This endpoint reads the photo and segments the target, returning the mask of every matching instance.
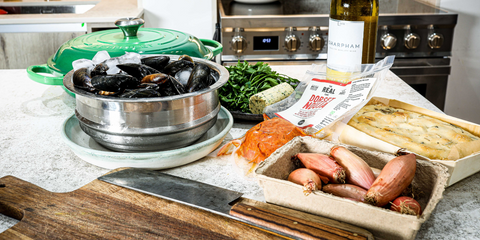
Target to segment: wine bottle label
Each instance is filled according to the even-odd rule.
[[[361,66],[364,31],[364,21],[349,21],[337,20],[330,18],[329,23],[327,67],[336,71],[343,72],[355,72],[359,70]]]

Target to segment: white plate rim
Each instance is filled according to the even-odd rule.
[[[202,142],[185,147],[177,149],[161,151],[149,152],[118,152],[97,150],[88,148],[81,146],[74,142],[67,136],[66,131],[66,126],[69,120],[73,117],[75,117],[74,113],[63,122],[61,131],[62,137],[64,141],[70,147],[72,151],[76,152],[75,148],[80,150],[91,155],[95,155],[100,157],[115,158],[121,162],[123,162],[126,160],[132,160],[136,162],[143,161],[152,161],[152,158],[159,157],[167,157],[172,156],[197,149],[204,148],[214,144],[218,141],[223,139],[228,133],[232,127],[234,122],[233,117],[229,111],[222,106],[219,115],[222,111],[228,116],[228,122],[225,128],[213,137]]]

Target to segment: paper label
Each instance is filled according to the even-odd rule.
[[[285,119],[301,128],[313,127],[319,131],[340,117],[348,111],[359,104],[367,98],[370,91],[377,78],[368,78],[360,79],[346,83],[340,83],[335,81],[313,78],[308,85],[300,99],[291,107],[281,112],[276,113],[277,116]]]
[[[356,67],[360,66],[362,62],[362,55],[364,31],[364,21],[347,21],[337,20],[330,18],[329,23],[328,49],[327,56],[327,67],[334,70],[342,72],[354,72]]]

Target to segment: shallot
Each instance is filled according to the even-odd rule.
[[[405,214],[420,216],[422,212],[420,204],[415,200],[412,198],[404,196],[403,196],[396,198],[391,204],[390,210],[396,211],[400,213]]]
[[[341,146],[336,146],[331,149],[330,154],[345,170],[346,174],[346,182],[356,185],[368,190],[376,179],[372,170],[366,162],[361,158],[346,148]]]
[[[351,184],[326,184],[322,189],[322,191],[341,197],[346,198],[360,202],[364,202],[364,196],[365,196],[367,192],[368,191],[358,186]]]
[[[370,167],[371,168],[373,173],[374,173],[375,178],[376,178],[380,175],[381,169]]]
[[[305,196],[307,196],[312,192],[321,188],[322,184],[320,179],[318,175],[313,171],[309,169],[305,168],[300,168],[291,172],[288,177],[288,181],[290,181],[297,184],[303,185],[303,188]]]
[[[415,155],[410,153],[410,154],[399,156],[391,160],[385,165],[380,174],[369,189],[364,201],[372,205],[381,207],[384,206],[399,196],[410,184],[415,176],[416,166],[416,159]]]
[[[294,159],[298,158],[305,167],[312,170],[319,175],[324,182],[327,180],[321,176],[325,177],[333,183],[345,183],[345,170],[332,158],[324,154],[316,153],[299,153],[293,157]]]

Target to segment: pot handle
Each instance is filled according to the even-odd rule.
[[[40,83],[50,85],[63,85],[63,75],[59,76],[58,77],[58,73],[50,69],[47,65],[48,64],[45,64],[41,65],[34,65],[27,68],[27,73],[29,78],[34,81]],[[45,76],[37,73],[44,73],[51,74],[54,76]]]
[[[215,56],[221,53],[223,49],[223,48],[222,44],[216,41],[208,39],[200,39],[200,40],[204,45],[208,46],[213,47],[212,52],[213,52],[213,56]]]

